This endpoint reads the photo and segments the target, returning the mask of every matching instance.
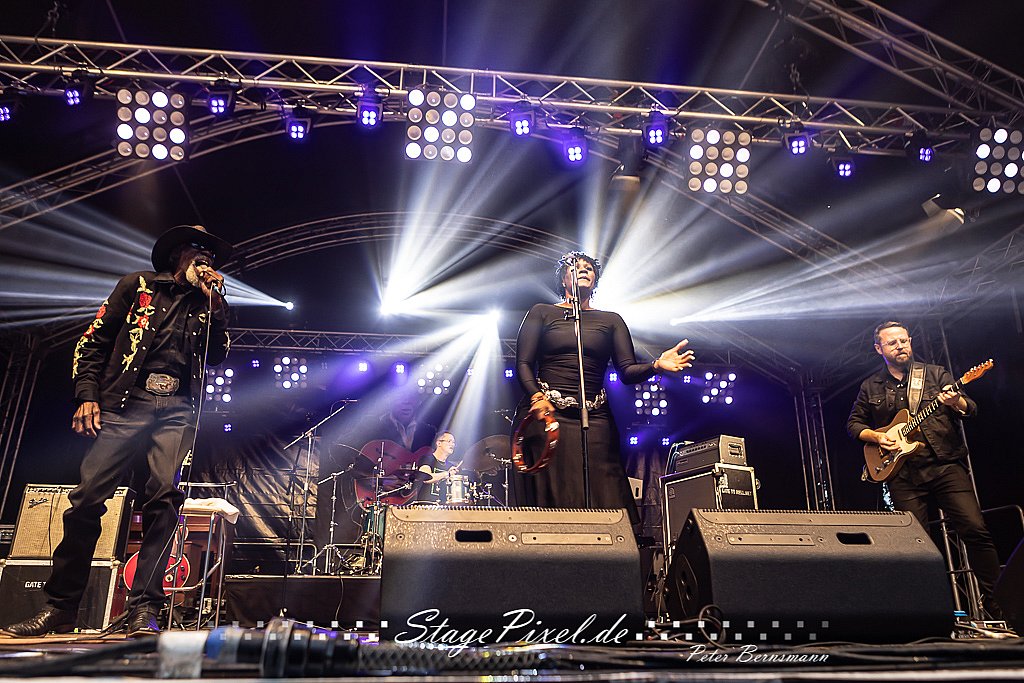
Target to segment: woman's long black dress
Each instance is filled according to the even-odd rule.
[[[544,389],[541,382],[564,397],[578,397],[577,348],[573,322],[565,319],[567,308],[546,304],[536,304],[530,309],[521,326],[517,341],[517,374],[526,395],[517,408],[516,424],[527,414],[530,396]],[[580,508],[585,506],[580,430],[580,411],[577,406],[556,409],[560,430],[557,450],[547,467],[536,474],[515,474],[513,481],[517,504],[530,506]],[[583,368],[587,401],[593,401],[603,387],[605,373],[610,359],[624,384],[640,383],[655,373],[651,362],[637,363],[629,329],[617,313],[595,310],[582,310]],[[605,404],[589,412],[588,445],[592,508],[626,508],[634,524],[639,520],[636,507],[620,457],[619,435],[609,405]]]

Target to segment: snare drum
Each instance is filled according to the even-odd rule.
[[[454,474],[449,476],[447,487],[447,496],[445,502],[448,505],[465,505],[469,503],[469,479],[467,475]]]

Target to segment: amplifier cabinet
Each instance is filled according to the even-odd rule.
[[[706,469],[718,463],[746,467],[747,463],[744,438],[726,435],[720,435],[698,443],[681,442],[673,444],[670,449],[668,463],[666,469],[666,475],[677,473],[693,472]]]
[[[42,589],[51,572],[52,564],[51,560],[23,560],[9,559],[0,562],[0,615],[4,624],[14,623],[33,616],[45,605],[47,597]],[[79,629],[102,630],[124,611],[126,599],[126,590],[120,578],[122,566],[118,561],[94,561],[79,610],[78,625]]]
[[[717,463],[709,470],[699,473],[682,473],[667,475],[660,478],[663,511],[662,520],[666,562],[670,562],[672,550],[692,508],[743,510],[758,509],[757,484],[753,468]]]
[[[63,538],[63,513],[71,506],[68,496],[75,487],[68,485],[53,485],[27,484],[17,518],[14,536],[9,556],[14,559],[50,559],[53,551]],[[106,503],[106,510],[101,519],[101,533],[92,559],[111,561],[124,558],[133,495],[129,488],[120,486]]]

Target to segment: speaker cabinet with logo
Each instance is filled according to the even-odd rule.
[[[761,511],[727,511],[696,509],[691,512],[677,540],[665,590],[667,606],[673,619],[696,618],[706,606],[714,605],[745,642],[780,641],[804,642],[811,641],[904,642],[932,636],[948,636],[954,623],[951,590],[943,559],[923,528],[910,513]]]
[[[75,486],[27,484],[19,511],[9,557],[16,559],[50,559],[53,551],[63,538],[63,514],[70,506],[68,495]],[[128,487],[120,487],[106,503],[106,510],[101,519],[102,531],[92,558],[109,561],[123,559],[131,514],[132,492]]]
[[[673,546],[692,508],[708,508],[737,510],[758,509],[757,484],[753,468],[722,463],[718,463],[699,473],[690,472],[666,475],[660,478],[663,511],[662,520],[666,560],[671,560]]]
[[[17,622],[30,617],[37,613],[45,604],[47,597],[42,589],[51,572],[52,564],[50,560],[22,560],[8,559],[0,563],[0,613],[5,624]],[[93,561],[86,589],[79,610],[78,627],[82,629],[99,630],[104,628],[125,609],[126,593],[123,583],[119,578],[121,563],[116,561]]]
[[[473,636],[467,646],[522,640],[554,643],[564,629],[561,642],[612,645],[635,639],[643,627],[642,590],[638,551],[625,510],[584,510],[521,508],[462,508],[440,507],[392,507],[387,510],[381,582],[382,637],[399,642],[429,642]]]

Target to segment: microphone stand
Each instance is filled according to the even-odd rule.
[[[307,526],[307,513],[309,490],[311,457],[313,448],[314,434],[318,428],[344,409],[349,403],[356,402],[348,399],[341,399],[339,407],[283,447],[284,452],[303,439],[307,439],[307,451],[305,473],[303,480],[302,499],[302,520],[300,528],[298,555],[295,561],[294,573],[300,573],[304,565],[303,558],[304,545]],[[292,508],[293,523],[289,526],[294,526],[294,509]]]
[[[573,307],[565,314],[567,320],[573,320],[577,346],[577,359],[581,436],[582,469],[584,489],[584,509],[592,509],[589,463],[588,433],[589,427],[589,411],[586,404],[585,381],[583,371],[583,350],[581,320],[582,309],[579,292],[578,273],[575,263],[572,267],[573,276],[570,302]]]

